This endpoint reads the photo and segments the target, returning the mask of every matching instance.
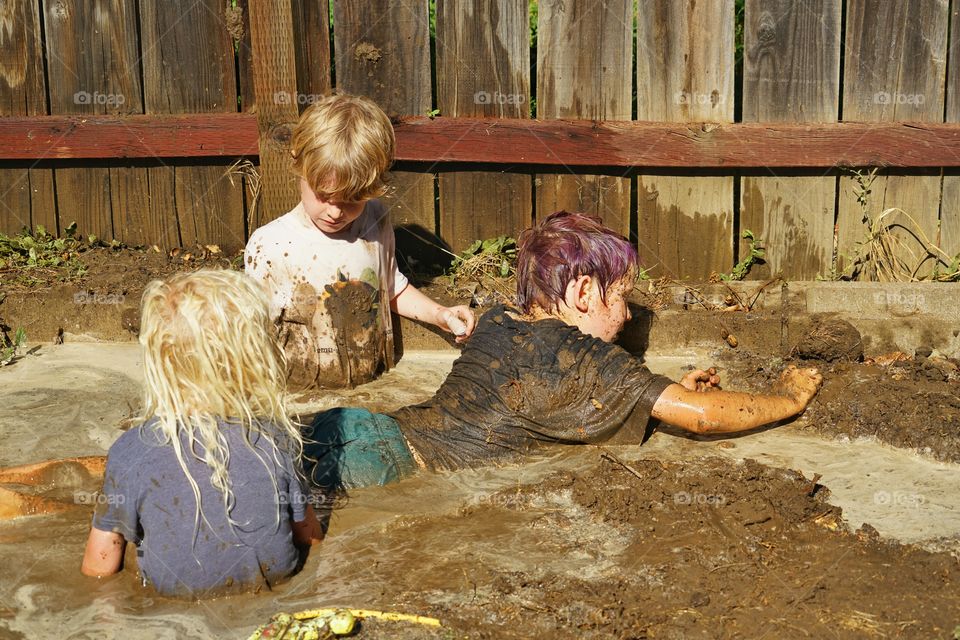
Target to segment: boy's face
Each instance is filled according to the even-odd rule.
[[[363,211],[367,201],[345,202],[325,199],[317,195],[305,179],[301,178],[300,182],[301,198],[306,215],[317,228],[326,234],[336,234],[348,228],[351,223],[358,218]]]

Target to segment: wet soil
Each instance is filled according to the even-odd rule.
[[[940,461],[960,463],[960,368],[956,360],[931,356],[910,356],[900,353],[878,355],[863,362],[827,362],[823,360],[773,357],[763,354],[726,351],[718,352],[720,366],[728,388],[760,392],[773,388],[781,371],[788,364],[818,367],[824,377],[823,386],[798,423],[799,427],[828,437],[839,438],[871,437],[893,446],[912,450]]]
[[[822,360],[828,362],[842,361],[847,362],[857,362],[863,359],[864,352],[861,334],[851,323],[840,319],[826,319],[817,322],[801,336],[800,340],[794,348],[793,353],[800,358]]]
[[[508,489],[482,498],[444,519],[403,518],[381,534],[378,544],[399,551],[366,568],[368,580],[381,582],[381,600],[439,617],[460,638],[674,638],[821,637],[842,638],[893,637],[946,637],[960,621],[960,564],[954,556],[881,541],[869,525],[853,533],[843,530],[840,509],[828,504],[829,491],[797,473],[768,467],[750,460],[738,464],[715,458],[677,463],[646,459],[625,463],[598,454],[594,468],[553,474],[538,484]],[[437,528],[443,528],[451,543],[432,550],[434,562],[424,562],[416,540],[436,538]],[[459,553],[450,553],[459,539],[464,542]],[[439,637],[418,631],[410,637]]]

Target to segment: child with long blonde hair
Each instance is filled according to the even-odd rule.
[[[319,526],[309,503],[297,468],[303,445],[298,428],[288,418],[284,397],[285,363],[273,335],[266,294],[254,280],[234,271],[203,270],[150,283],[143,294],[140,337],[145,369],[143,424],[123,434],[109,449],[104,482],[82,563],[82,573],[100,577],[120,571],[126,541],[137,543],[140,574],[161,593],[198,597],[210,592],[274,584],[297,570],[298,548],[320,538]]]

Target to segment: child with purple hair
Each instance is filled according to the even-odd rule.
[[[640,360],[612,342],[630,317],[627,301],[638,272],[638,255],[631,243],[588,215],[560,211],[522,233],[518,242],[517,307],[500,305],[484,314],[444,383],[430,400],[383,416],[360,409],[335,409],[317,415],[305,451],[309,476],[322,488],[352,487],[382,484],[411,475],[420,469],[443,470],[501,462],[559,445],[594,443],[642,443],[652,432],[652,418],[698,434],[742,432],[802,413],[823,380],[817,370],[788,367],[781,376],[778,396],[720,391],[715,370],[693,370],[678,382],[650,372]]]

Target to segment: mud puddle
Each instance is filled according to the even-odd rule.
[[[369,624],[360,637],[471,637],[948,637],[960,620],[960,566],[953,555],[927,549],[956,549],[960,504],[959,467],[870,440],[822,439],[804,422],[734,439],[701,442],[657,432],[644,447],[578,448],[527,464],[414,478],[394,486],[357,491],[333,513],[328,539],[312,552],[303,571],[273,592],[189,604],[145,594],[131,570],[103,581],[89,581],[77,571],[93,507],[82,503],[65,513],[0,523],[0,562],[5,568],[0,590],[0,635],[30,637],[55,634],[67,637],[242,637],[275,613],[337,604],[438,616],[449,628],[439,632],[415,626]],[[104,452],[137,401],[140,375],[136,345],[75,344],[43,347],[39,354],[0,371],[3,464]],[[383,379],[358,389],[300,398],[298,409],[306,413],[331,406],[358,405],[384,411],[429,397],[448,371],[456,353],[412,353]],[[690,353],[670,358],[651,357],[650,368],[676,377],[687,364],[710,362],[702,354]],[[928,547],[898,546],[892,538]]]

